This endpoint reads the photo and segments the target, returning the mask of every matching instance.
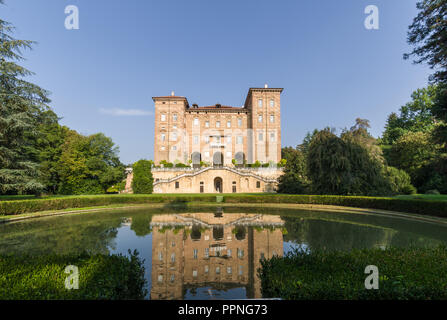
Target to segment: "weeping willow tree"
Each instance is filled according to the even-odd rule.
[[[33,74],[33,73],[17,63],[23,60],[22,51],[26,49],[31,49],[33,42],[28,40],[18,40],[12,37],[14,26],[0,18],[0,193],[6,193],[10,194],[17,193],[38,193],[44,187],[38,180],[38,163],[33,159],[35,140],[37,134],[38,116],[42,110],[47,109],[48,100],[48,92],[36,85],[23,79]],[[4,2],[0,1],[0,5]]]
[[[310,142],[307,159],[308,176],[311,182],[313,192],[321,194],[354,195],[390,195],[400,193],[413,193],[415,188],[411,186],[409,175],[402,171],[387,166],[376,140],[368,132],[369,124],[367,120],[357,119],[356,124],[349,130],[345,130],[340,137],[327,128],[315,134]]]

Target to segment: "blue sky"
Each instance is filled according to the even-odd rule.
[[[62,119],[61,123],[84,134],[102,132],[111,137],[119,147],[121,160],[126,163],[153,156],[154,124],[152,96],[169,95],[171,91],[188,98],[189,102],[207,106],[217,103],[235,106],[242,106],[249,87],[263,87],[265,82],[271,87],[282,87],[282,146],[300,144],[307,131],[328,126],[341,129],[352,125],[357,117],[371,120],[371,133],[377,138],[382,132],[388,115],[410,100],[411,91],[426,85],[430,69],[403,60],[402,55],[411,49],[406,42],[407,29],[416,13],[416,0],[295,0],[291,1],[237,0],[144,1],[140,0],[6,0],[6,6],[0,7],[0,16],[16,26],[15,38],[38,41],[33,51],[26,52],[24,65],[36,73],[31,80],[51,92],[52,107]],[[379,30],[368,30],[364,27],[365,7],[372,4],[379,8]],[[67,30],[64,26],[66,5],[76,5],[79,10],[79,30]]]

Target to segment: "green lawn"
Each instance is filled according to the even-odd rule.
[[[396,196],[396,198],[401,199],[408,199],[427,200],[446,201],[447,201],[447,195],[440,195],[422,194],[416,194],[414,195],[402,195]]]

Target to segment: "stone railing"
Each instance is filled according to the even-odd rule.
[[[227,170],[233,172],[242,176],[250,176],[261,180],[267,183],[272,183],[276,182],[276,178],[264,174],[266,173],[272,172],[279,171],[273,168],[261,168],[264,169],[269,169],[272,171],[245,171],[241,169],[233,167],[228,167],[222,166],[224,167],[213,167],[191,168],[187,168],[187,170],[175,170],[178,171],[183,171],[183,173],[174,177],[163,179],[156,180],[154,183],[154,186],[158,184],[165,183],[170,183],[179,179],[183,177],[192,177],[202,173],[209,170]],[[159,169],[175,169],[173,168],[156,168]],[[262,169],[260,168],[251,168],[254,169]],[[183,169],[181,168],[174,168],[177,169]]]
[[[212,166],[206,167],[204,166],[202,167],[195,168],[191,167],[174,167],[152,168],[151,171],[154,172],[180,172],[178,171],[187,172],[194,172],[202,170],[206,168],[214,169],[219,170],[217,169],[222,169],[223,167],[228,168],[241,172],[263,173],[267,173],[273,171],[282,171],[285,169],[281,167],[260,167],[256,168],[248,167],[224,166],[218,166],[214,167]]]

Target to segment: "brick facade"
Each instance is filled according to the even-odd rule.
[[[191,213],[193,214],[161,215],[155,215],[152,219],[152,264],[151,299],[183,299],[187,288],[208,287],[222,289],[226,289],[234,287],[245,287],[247,298],[261,298],[261,285],[257,272],[262,258],[268,259],[275,255],[283,256],[283,236],[282,229],[284,222],[279,216],[235,213],[218,215],[211,213]]]
[[[204,106],[190,105],[187,98],[173,95],[169,96],[152,97],[155,104],[155,121],[154,160],[157,165],[162,161],[186,163],[190,160],[197,165],[202,161],[211,165],[215,164],[227,166],[232,165],[232,158],[239,162],[253,163],[258,160],[263,163],[271,162],[278,163],[281,159],[280,95],[283,88],[266,88],[250,88],[243,107],[231,107],[218,104],[211,106]]]
[[[250,88],[243,107],[234,107],[221,105],[207,106],[190,105],[185,97],[175,95],[154,97],[155,108],[154,163],[159,166],[163,162],[188,164],[187,168],[153,168],[154,186],[154,193],[225,193],[258,192],[275,192],[277,180],[283,171],[275,166],[281,159],[281,120],[280,95],[283,88],[268,88],[266,84],[264,88]],[[257,162],[270,164],[270,168],[248,168],[243,165]],[[125,193],[131,192],[132,173],[128,173]]]

